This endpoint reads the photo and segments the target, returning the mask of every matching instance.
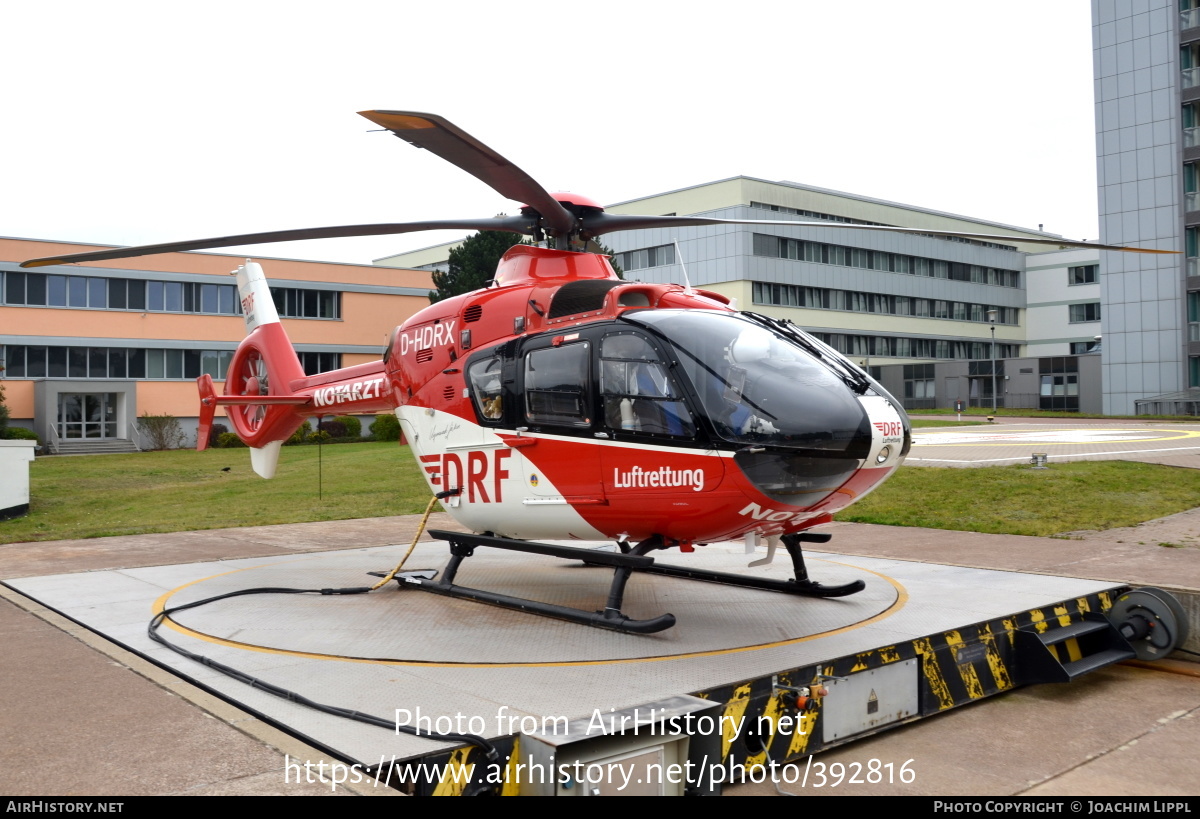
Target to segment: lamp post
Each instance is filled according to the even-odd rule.
[[[996,366],[995,343],[995,324],[998,311],[995,309],[989,309],[986,314],[990,324],[991,336],[991,364],[992,376],[993,398],[993,416],[997,408],[997,387]]]

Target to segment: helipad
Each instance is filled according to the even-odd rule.
[[[238,680],[151,643],[145,628],[151,612],[249,587],[337,588],[356,584],[394,559],[397,546],[10,579],[4,584],[123,646],[364,769],[377,772],[393,759],[446,763],[459,743],[398,733],[296,705],[306,700],[385,719],[420,713],[432,720],[466,719],[513,756],[517,740],[506,719],[564,722],[618,709],[649,709],[680,696],[701,696],[720,713],[757,719],[786,712],[787,685],[866,679],[868,688],[838,693],[830,702],[854,714],[882,698],[878,716],[849,727],[831,715],[815,735],[727,738],[720,753],[741,762],[763,756],[765,743],[775,743],[775,758],[791,757],[954,707],[1022,684],[1011,632],[1079,618],[1081,612],[1104,610],[1121,590],[1114,583],[825,553],[811,555],[811,570],[827,582],[864,578],[867,590],[843,599],[804,599],[726,585],[639,574],[630,585],[629,612],[641,617],[667,609],[679,617],[676,627],[655,635],[624,634],[391,586],[359,596],[269,594],[220,599],[211,605],[180,612],[161,629],[171,643],[237,670]],[[550,558],[496,552],[475,557],[471,570],[478,583],[514,594],[534,591],[575,605],[603,599],[608,584],[603,571]],[[782,562],[748,569],[741,543],[715,544],[687,556],[707,567],[786,576],[791,567]],[[441,568],[446,559],[444,543],[422,542],[409,565]],[[284,699],[263,692],[278,686],[296,693]],[[428,780],[417,792],[438,792],[438,782]]]
[[[1066,424],[1023,422],[978,427],[919,429],[914,432],[913,448],[906,462],[915,465],[946,466],[980,466],[1029,461],[1033,452],[1045,452],[1054,460],[1090,460],[1113,459],[1142,461],[1200,468],[1200,425],[1157,422],[1152,425],[1126,421]]]

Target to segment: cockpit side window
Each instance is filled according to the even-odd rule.
[[[607,335],[601,340],[601,393],[606,423],[613,430],[690,438],[695,436],[695,424],[678,388],[670,376],[667,365],[654,347],[640,334],[626,332]]]
[[[590,397],[590,344],[585,341],[562,346],[545,348],[529,352],[525,357],[524,370],[525,414],[528,423],[576,427],[591,427]]]
[[[468,376],[472,395],[478,414],[485,423],[495,423],[501,421],[504,414],[502,380],[502,359],[498,356],[491,356],[474,361],[468,368]]]

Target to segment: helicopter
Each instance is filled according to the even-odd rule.
[[[442,117],[420,112],[373,110],[359,113],[396,136],[445,159],[523,206],[515,216],[307,228],[87,252],[25,261],[31,267],[271,242],[451,229],[503,231],[528,236],[538,245],[514,244],[485,288],[433,303],[395,327],[381,360],[307,377],[277,315],[263,268],[250,260],[236,271],[246,333],[229,366],[222,396],[208,374],[197,380],[201,403],[198,448],[205,449],[217,407],[225,407],[236,434],[250,447],[253,470],[266,479],[274,476],[282,443],[310,417],[329,414],[395,413],[429,486],[448,513],[471,533],[430,531],[450,544],[451,557],[440,578],[428,571],[397,575],[401,585],[628,633],[654,633],[675,625],[671,614],[636,620],[621,611],[625,585],[635,571],[809,597],[842,597],[864,589],[862,580],[827,586],[808,577],[802,545],[829,542],[830,534],[810,531],[877,487],[902,464],[912,444],[911,424],[901,404],[854,362],[790,322],[736,309],[725,295],[685,285],[623,281],[594,241],[608,232],[643,228],[730,224],[841,227],[1142,252],[1169,252],[1062,240],[860,224],[611,214],[586,196],[548,192],[514,164]],[[614,570],[604,609],[590,612],[455,584],[462,562],[482,546],[577,560]],[[672,547],[690,553],[699,545],[743,537],[749,552],[765,540],[768,563],[782,544],[791,559],[795,576],[787,581],[658,563],[650,553]],[[616,541],[616,553],[539,541]]]

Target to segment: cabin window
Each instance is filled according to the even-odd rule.
[[[561,426],[586,427],[591,425],[588,396],[590,345],[587,341],[563,346],[535,350],[526,355],[524,373],[525,408],[527,421],[532,424],[549,424]]]
[[[496,355],[475,361],[468,369],[468,375],[477,411],[484,422],[497,422],[503,418],[502,376],[502,359]]]
[[[621,431],[687,437],[695,437],[694,423],[678,389],[669,376],[666,363],[648,341],[640,335],[624,333],[605,336],[601,343],[601,390],[606,422],[609,428]]]

